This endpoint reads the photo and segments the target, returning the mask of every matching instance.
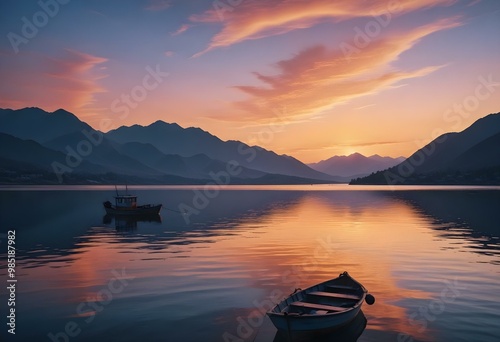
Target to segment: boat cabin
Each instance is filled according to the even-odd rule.
[[[119,196],[115,196],[115,202],[116,208],[136,208],[137,206],[137,196],[127,195],[123,195]]]

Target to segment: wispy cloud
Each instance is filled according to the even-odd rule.
[[[99,84],[99,80],[107,76],[101,67],[108,59],[66,48],[61,56],[51,57],[28,52],[10,56],[3,59],[5,68],[0,69],[0,78],[9,80],[9,87],[0,87],[0,107],[38,106],[49,110],[60,108],[66,108],[80,113],[93,104],[95,94],[106,91]]]
[[[293,153],[302,152],[323,151],[344,149],[345,147],[356,148],[361,148],[378,146],[391,145],[395,145],[400,144],[407,143],[407,141],[370,141],[366,142],[349,142],[332,144],[314,143],[307,144],[304,146],[293,148],[289,148],[289,151]]]
[[[382,39],[373,41],[353,58],[347,60],[341,49],[329,49],[323,45],[318,45],[305,49],[290,59],[278,61],[275,66],[279,73],[272,75],[265,75],[258,72],[253,73],[262,82],[264,86],[254,86],[240,85],[234,87],[250,96],[248,99],[234,104],[243,111],[243,115],[220,118],[229,121],[241,121],[264,122],[273,116],[273,108],[287,108],[287,118],[290,122],[319,114],[323,111],[339,104],[361,96],[378,92],[389,87],[394,87],[396,83],[402,80],[425,76],[437,70],[443,66],[431,66],[409,71],[395,69],[390,66],[392,62],[396,61],[402,53],[408,50],[424,37],[432,33],[460,25],[459,18],[448,18],[405,32],[392,32]]]
[[[146,10],[155,11],[162,11],[168,9],[171,5],[171,1],[169,0],[149,0],[148,3],[148,4],[145,8]]]
[[[174,32],[171,33],[172,36],[175,36],[183,33],[189,29],[192,26],[188,24],[184,24],[180,27]]]
[[[472,0],[467,6],[469,7],[474,6],[482,1],[483,0]]]
[[[326,20],[343,20],[358,17],[367,17],[377,14],[388,12],[389,1],[343,0],[332,1],[326,0],[293,1],[287,0],[271,0],[261,1],[255,0],[253,1],[245,1],[236,7],[226,11],[224,18],[221,22],[221,12],[225,9],[212,9],[198,15],[193,15],[189,18],[192,22],[213,23],[222,23],[222,29],[214,36],[206,49],[194,56],[198,56],[215,48],[229,46],[250,39],[257,39],[286,33],[293,30],[308,28]],[[434,6],[451,5],[457,0],[406,0],[395,3],[399,6],[397,13],[401,14]]]
[[[355,108],[353,109],[357,110],[360,110],[371,107],[375,106],[375,104],[373,103],[371,104],[370,104],[362,106]]]
[[[370,141],[368,142],[348,142],[341,144],[336,145],[336,147],[362,147],[373,146],[390,145],[406,143],[409,141]]]

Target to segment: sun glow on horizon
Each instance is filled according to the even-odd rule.
[[[493,44],[500,29],[500,3],[492,1],[443,0],[407,1],[403,7],[389,8],[386,1],[373,1],[368,5],[362,0],[343,2],[271,0],[265,12],[257,2],[245,2],[220,14],[209,4],[190,5],[183,1],[174,0],[160,4],[146,5],[139,2],[119,3],[120,13],[115,12],[118,2],[81,3],[65,8],[26,43],[16,45],[6,38],[0,44],[0,78],[4,81],[0,89],[0,106],[17,109],[34,106],[50,111],[63,107],[96,128],[104,131],[124,125],[147,125],[158,120],[177,123],[184,127],[199,127],[225,140],[238,140],[295,157],[305,162],[314,162],[334,156],[356,153],[396,157],[408,156],[418,148],[434,139],[436,131],[446,132],[462,130],[481,117],[500,110],[500,96],[484,96],[471,102],[482,78],[500,79],[496,62],[500,56],[500,45]],[[41,9],[22,2],[13,2],[0,26],[5,35],[11,32],[22,36],[22,23],[18,19]],[[114,23],[128,23],[117,30]]]

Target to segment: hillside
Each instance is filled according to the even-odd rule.
[[[394,167],[378,172],[366,177],[354,180],[351,184],[487,184],[500,184],[500,113],[489,115],[478,120],[469,127],[461,132],[444,134],[414,153],[408,159]]]
[[[314,170],[294,158],[268,151],[257,146],[251,147],[237,141],[224,142],[217,137],[198,128],[182,128],[176,124],[170,124],[160,121],[145,127],[140,126],[122,127],[107,134],[99,132],[67,111],[60,110],[50,113],[38,108],[27,108],[19,110],[0,109],[0,130],[2,146],[0,157],[3,163],[2,183],[52,183],[57,180],[64,183],[112,183],[118,179],[129,179],[131,183],[174,184],[205,184],[213,181],[214,175],[227,171],[228,165],[237,161],[238,173],[229,178],[232,184],[275,184],[332,182],[332,177]],[[53,166],[57,163],[57,171]]]
[[[272,174],[277,174],[330,181],[334,180],[332,176],[316,171],[294,158],[286,155],[280,155],[257,146],[250,146],[238,141],[223,141],[217,137],[199,128],[183,128],[176,124],[169,124],[162,121],[158,121],[148,126],[135,125],[127,127],[123,126],[106,134],[107,138],[121,144],[132,142],[138,142],[152,145],[165,154],[175,154],[185,157],[190,157],[201,153],[212,159],[227,162],[233,160],[247,168]]]
[[[81,132],[83,129],[89,131],[93,129],[86,123],[81,121],[74,115],[62,109],[57,110],[53,112],[47,112],[39,108],[33,107],[18,110],[6,109],[0,109],[0,132],[8,134],[23,139],[30,139],[42,144],[49,141],[66,134],[76,132]]]

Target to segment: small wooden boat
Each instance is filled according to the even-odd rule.
[[[104,202],[103,204],[107,214],[112,215],[133,215],[137,216],[158,215],[162,207],[162,204],[155,204],[137,205],[137,196],[131,195],[127,193],[128,188],[125,195],[119,195],[117,190],[116,192],[115,201],[115,206],[109,201]]]
[[[338,277],[310,287],[304,290],[297,289],[293,294],[283,300],[267,313],[272,322],[277,329],[290,332],[297,331],[311,331],[337,329],[349,323],[357,316],[360,311],[363,301],[366,301],[370,305],[374,303],[375,299],[362,285],[351,277],[347,272],[344,272]]]

